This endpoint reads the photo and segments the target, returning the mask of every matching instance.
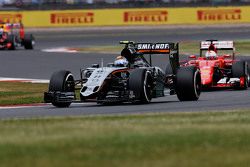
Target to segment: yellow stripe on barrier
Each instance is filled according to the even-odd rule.
[[[111,9],[89,10],[73,10],[41,11],[5,12],[0,12],[0,21],[9,22],[17,22],[22,21],[26,27],[65,27],[88,26],[98,26],[141,25],[151,25],[184,24],[211,24],[218,23],[216,24],[235,23],[250,23],[250,6],[246,6],[242,7],[222,7],[184,8],[158,8],[130,9]]]

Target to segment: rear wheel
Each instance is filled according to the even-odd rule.
[[[201,80],[200,71],[195,67],[192,66],[188,67],[179,67],[181,68],[177,69],[176,80],[176,92],[177,96],[180,101],[193,101],[198,100],[201,92]]]
[[[34,49],[35,41],[35,40],[32,34],[28,34],[24,36],[23,43],[25,49]]]
[[[232,66],[232,77],[235,78],[240,78],[240,80],[243,79],[243,85],[239,84],[238,83],[235,87],[235,89],[247,89],[248,85],[249,85],[249,81],[248,66],[246,61],[238,61],[240,62],[235,62]]]
[[[151,101],[152,97],[152,77],[150,73],[145,69],[136,69],[130,73],[129,82],[129,89],[133,91],[136,99],[137,101],[138,99],[139,103],[148,103]]]
[[[60,71],[53,73],[51,79],[50,78],[49,88],[49,92],[73,92],[75,91],[74,78],[70,71],[67,71],[64,70]],[[56,100],[52,100],[52,104],[57,107],[69,107],[71,103],[72,102],[57,102]]]

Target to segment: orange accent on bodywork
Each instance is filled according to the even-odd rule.
[[[167,50],[139,50],[139,52],[144,53],[168,53],[171,51],[169,50],[165,49]]]

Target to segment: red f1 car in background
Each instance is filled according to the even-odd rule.
[[[0,22],[0,49],[5,49],[14,50],[18,47],[22,47],[22,46],[26,49],[33,49],[35,44],[35,42],[34,38],[32,34],[26,34],[24,30],[24,27],[22,23],[6,23],[2,22],[1,24]]]
[[[201,82],[203,88],[223,88],[246,89],[249,85],[249,68],[247,62],[239,60],[235,60],[235,49],[233,41],[226,41],[209,40],[205,41],[201,41],[200,46],[200,54],[199,58],[194,55],[189,56],[189,60],[181,66],[195,66],[200,69],[201,75]]]

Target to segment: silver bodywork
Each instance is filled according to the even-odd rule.
[[[113,72],[117,70],[124,69],[127,67],[104,67],[102,68],[98,68],[94,69],[90,76],[88,78],[86,83],[84,83],[82,88],[80,92],[82,96],[86,97],[91,95],[99,91],[100,90],[103,83],[108,76]]]

